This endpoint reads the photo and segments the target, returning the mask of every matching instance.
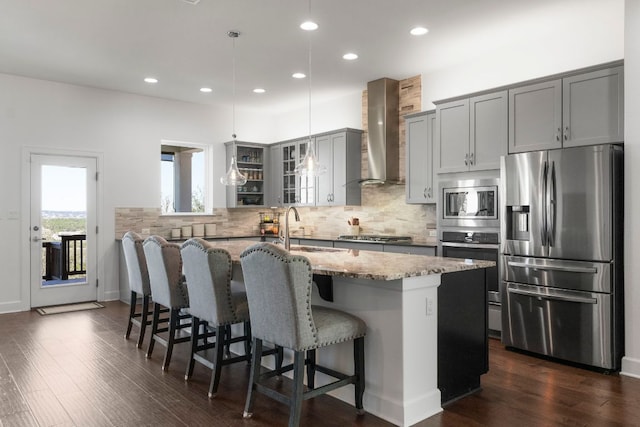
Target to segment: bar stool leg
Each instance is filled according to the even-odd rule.
[[[225,332],[226,328],[225,326],[219,326],[216,331],[216,340],[215,349],[214,362],[208,396],[210,398],[215,397],[219,383],[221,374],[222,362],[224,358],[225,347],[228,348],[227,344],[228,342],[226,338],[227,336]]]
[[[179,309],[171,309],[169,323],[167,345],[163,362],[162,367],[162,371],[167,371],[171,360],[173,348],[175,341],[175,336],[179,320]]]
[[[260,369],[262,354],[262,340],[255,338],[253,340],[253,346],[252,361],[246,401],[243,416],[245,418],[249,418],[253,415],[251,411],[255,397],[254,392],[256,388],[256,384],[260,376]]]
[[[137,299],[137,294],[135,291],[131,291],[130,300],[130,306],[128,322],[127,329],[125,335],[125,339],[129,339],[133,324],[133,320],[135,316],[135,312]]]
[[[364,414],[363,403],[363,396],[365,384],[364,338],[363,336],[354,340],[354,367],[357,378],[355,384],[355,405],[357,409],[357,413],[360,415]]]
[[[139,336],[137,344],[137,348],[142,348],[143,341],[145,336],[146,327],[148,322],[149,308],[149,302],[150,298],[149,295],[144,295],[143,298],[142,311],[141,316],[140,329]]]
[[[293,388],[293,393],[291,403],[289,422],[289,427],[296,427],[299,425],[301,413],[303,398],[304,387],[303,380],[304,375],[305,355],[305,351],[295,351],[294,357],[293,380],[294,381]]]
[[[152,354],[154,348],[155,342],[155,335],[157,335],[160,312],[161,308],[159,303],[154,303],[154,311],[152,320],[151,337],[147,351],[146,358],[150,358]]]
[[[192,331],[190,343],[191,345],[190,356],[189,360],[185,374],[185,381],[189,379],[192,376],[195,364],[194,354],[197,352],[198,343],[200,336],[200,319],[194,316],[192,319]],[[206,329],[205,331],[205,337],[206,335]]]
[[[310,389],[315,389],[315,377],[316,355],[316,350],[312,349],[307,351],[306,372],[307,370],[307,384]]]

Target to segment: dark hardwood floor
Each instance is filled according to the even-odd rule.
[[[253,419],[243,420],[242,415],[249,367],[243,363],[224,367],[218,396],[210,401],[206,396],[211,371],[198,364],[191,380],[185,383],[186,344],[176,348],[169,372],[162,374],[160,366],[164,348],[159,345],[152,359],[145,359],[145,351],[135,348],[136,328],[129,341],[123,339],[128,306],[119,302],[108,302],[103,309],[45,316],[41,316],[34,311],[0,315],[0,426],[257,426],[286,425],[289,409],[265,396],[257,395]],[[490,340],[490,373],[482,377],[483,391],[450,404],[442,413],[422,422],[418,426],[629,426],[640,425],[640,380],[614,375],[606,375],[559,364],[504,350],[499,341]],[[390,426],[387,422],[369,414],[357,418],[353,407],[327,396],[304,402],[301,426]],[[282,380],[283,387],[288,387],[288,380]]]

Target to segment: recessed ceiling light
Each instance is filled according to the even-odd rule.
[[[254,93],[261,94],[266,92],[266,90],[262,88],[255,88],[253,91]]]
[[[301,24],[300,23],[300,28],[307,31],[312,31],[317,29],[319,25],[312,21],[306,21]]]
[[[204,87],[200,88],[200,91],[204,93],[208,93],[212,92],[212,89],[208,87]]]
[[[158,83],[158,79],[151,77],[147,77],[143,80],[147,83],[153,84]]]
[[[424,27],[416,27],[410,30],[410,34],[417,36],[426,34],[428,33],[428,29]]]
[[[347,53],[343,55],[343,59],[348,60],[354,60],[358,58],[358,55],[354,53]]]
[[[293,74],[292,73],[292,77],[298,79],[302,79],[306,77],[305,73],[297,72]]]

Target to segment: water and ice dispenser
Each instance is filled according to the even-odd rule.
[[[531,218],[530,211],[530,206],[526,205],[515,205],[511,206],[507,206],[507,213],[506,217],[507,221],[507,227],[506,232],[508,240],[521,240],[528,241],[530,237],[530,222]]]

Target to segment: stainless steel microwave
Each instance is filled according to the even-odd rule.
[[[440,183],[439,218],[440,225],[448,227],[468,227],[499,228],[498,205],[498,197],[499,179],[458,180]]]

